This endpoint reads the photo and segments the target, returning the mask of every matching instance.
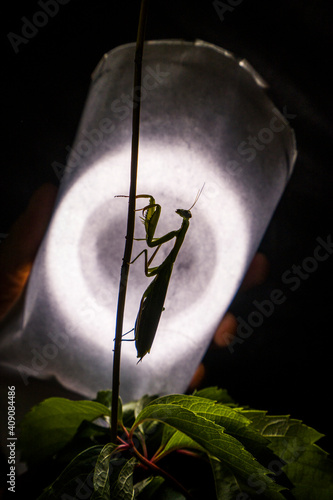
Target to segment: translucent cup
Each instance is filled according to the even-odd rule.
[[[193,210],[189,229],[173,270],[164,310],[151,352],[137,365],[135,342],[123,342],[121,369],[121,396],[125,402],[148,393],[158,394],[184,392],[209,344],[216,328],[237,291],[246,270],[258,246],[291,174],[296,155],[295,139],[286,119],[266,96],[264,82],[247,62],[216,46],[201,41],[191,42],[169,40],[148,42],[145,48],[143,66],[141,123],[138,180],[138,194],[151,194],[163,209],[156,233],[157,237],[180,227],[181,219],[174,211],[179,208],[188,209],[193,203],[200,188],[204,185],[203,192]],[[1,362],[19,372],[22,379],[56,377],[63,387],[92,398],[97,391],[111,387],[113,350],[118,289],[125,239],[128,200],[114,196],[128,194],[129,186],[134,58],[134,43],[116,48],[105,55],[93,74],[91,88],[62,182],[52,220],[37,257],[21,309],[14,319],[8,321],[2,327]],[[144,274],[144,262],[141,256],[131,267],[125,314],[124,333],[134,328],[141,297],[150,281]],[[156,257],[156,266],[163,261],[173,245],[172,241],[162,246]],[[144,238],[144,228],[137,217],[136,238]],[[145,247],[144,241],[135,241],[133,258]],[[145,207],[147,200],[137,199],[137,208]],[[134,96],[138,99],[138,89],[134,89]]]

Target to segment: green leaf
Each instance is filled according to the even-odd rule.
[[[140,428],[148,450],[157,450],[154,459],[160,459],[174,450],[187,449],[208,457],[213,474],[217,500],[263,499],[280,500],[285,498],[280,492],[283,488],[276,483],[288,486],[294,500],[331,500],[333,496],[333,463],[316,442],[323,436],[319,432],[288,416],[269,416],[266,412],[238,407],[225,391],[215,387],[196,392],[193,396],[179,395],[145,397],[123,406],[123,419],[128,427],[132,426],[132,433]],[[108,422],[110,417],[111,391],[100,391],[95,402],[85,401],[74,402],[60,398],[51,398],[36,406],[27,414],[22,423],[20,441],[23,459],[30,465],[55,455],[57,467],[65,459],[70,459],[70,463],[52,485],[44,491],[38,500],[72,500],[78,498],[89,498],[93,500],[127,500],[137,498],[141,500],[184,500],[183,495],[175,490],[161,477],[149,477],[134,484],[134,474],[137,458],[128,459],[128,454],[117,450],[117,446],[109,443],[105,447],[98,443],[107,443],[109,428],[96,425],[95,421],[101,418]],[[188,480],[194,489],[194,481],[192,470]],[[173,465],[173,460],[166,460],[169,466]],[[211,477],[210,468],[205,480]],[[204,489],[208,488],[209,483],[204,483]],[[275,474],[274,481],[268,476]],[[201,472],[203,463],[199,461]]]
[[[224,428],[227,433],[235,437],[245,445],[250,448],[266,447],[269,441],[258,432],[251,424],[251,420],[239,411],[239,409],[229,407],[223,404],[219,404],[214,401],[208,399],[204,399],[200,397],[183,395],[172,395],[170,396],[164,396],[154,401],[154,404],[170,404],[177,405],[195,412],[196,415],[200,415]]]
[[[131,427],[133,424],[135,420],[135,413],[134,415],[136,405],[136,401],[132,401],[123,405],[123,424],[127,427]]]
[[[79,498],[90,498],[90,496],[93,492],[93,476],[96,462],[103,446],[95,446],[86,450],[73,459],[51,486],[46,489],[38,499],[39,500],[60,500],[58,499],[69,500]]]
[[[176,403],[176,397],[167,396],[158,399],[151,404],[144,408],[136,420],[133,427],[134,428],[147,419],[151,419],[158,420],[182,432],[204,448],[208,454],[217,458],[230,467],[233,472],[246,480],[250,477],[259,477],[266,487],[271,489],[280,490],[281,488],[277,485],[267,476],[270,472],[259,463],[255,459],[250,453],[245,450],[243,445],[236,439],[232,436],[225,433],[223,428],[213,420],[216,415],[219,420],[219,414],[212,413],[211,404],[207,405],[206,412],[202,398],[196,398],[201,401],[192,401],[193,404],[189,403],[187,408]],[[230,427],[239,428],[239,414],[236,413],[235,417],[236,423],[232,422],[230,414]],[[183,396],[179,396],[178,401],[183,400],[183,405],[187,404]],[[219,412],[224,411],[220,407]],[[194,398],[189,395],[188,398]]]
[[[108,408],[111,414],[112,404],[112,392],[113,391],[109,390],[98,391],[95,401],[102,404]],[[118,424],[122,425],[123,419],[123,408],[122,401],[120,397],[118,397]],[[108,423],[110,423],[110,419],[107,419]]]
[[[195,391],[192,396],[201,397],[207,399],[213,400],[220,403],[228,405],[232,405],[232,406],[236,404],[234,400],[230,397],[227,391],[227,390],[216,387],[208,387],[203,389]]]
[[[283,468],[289,478],[293,481],[294,487],[291,491],[296,499],[305,500],[331,500],[333,497],[333,464],[321,450],[313,448],[304,450],[296,460],[287,464]]]
[[[275,438],[284,437],[288,435],[290,437],[296,437],[305,443],[310,444],[314,443],[322,437],[323,435],[311,428],[303,424],[298,420],[292,419],[287,415],[272,416],[267,414],[265,411],[243,409],[241,411],[244,416],[251,420],[253,426],[264,436],[271,440]],[[282,449],[278,451],[283,451],[283,447]]]
[[[95,492],[99,494],[100,498],[105,500],[109,500],[110,496],[110,481],[109,477],[110,471],[110,461],[112,454],[117,447],[118,446],[112,443],[108,443],[101,451],[96,464],[94,472],[93,480],[94,488]]]
[[[143,408],[159,396],[151,396],[145,395],[137,401],[131,401],[123,405],[123,422],[126,427],[130,427],[134,424],[135,419]],[[145,429],[142,428],[144,427],[140,427],[142,433]]]
[[[269,448],[279,457],[274,464],[275,469],[279,467],[285,473],[294,486],[291,490],[296,499],[307,500],[327,500],[333,497],[333,463],[328,456],[316,443],[323,435],[312,428],[307,426],[298,420],[292,419],[288,416],[269,416],[264,412],[247,410],[243,413],[252,420],[252,425],[266,437],[270,440]]]
[[[215,483],[216,495],[217,500],[232,500],[235,492],[240,492],[240,485],[234,474],[231,473],[220,461],[213,457],[210,457],[210,461],[213,473]]]
[[[165,479],[159,476],[152,477],[152,476],[139,482],[134,485],[135,498],[137,498],[140,500],[151,500],[156,492],[165,481]]]
[[[110,428],[105,426],[99,425],[95,423],[84,420],[79,427],[73,438],[60,450],[56,454],[56,458],[57,462],[67,465],[77,455],[86,449],[96,445],[107,443],[110,439]],[[96,420],[100,421],[101,419]]]
[[[93,498],[94,499],[109,500],[110,498],[118,498],[117,494],[121,498],[127,498],[128,491],[132,492],[133,486],[133,479],[126,477],[126,475],[131,467],[127,464],[132,460],[125,457],[121,451],[118,451],[118,446],[109,442],[102,450],[99,456],[95,467],[94,478],[94,488],[95,492]],[[130,483],[127,481],[132,481],[132,486],[129,490]]]
[[[150,477],[141,483],[145,483],[145,487],[142,489],[140,489],[140,493],[137,497],[137,490],[135,485],[135,498],[138,498],[138,500],[186,500],[183,494],[175,490],[170,486],[166,482],[162,477],[159,476],[155,477]]]
[[[179,431],[172,427],[168,426],[164,426],[162,436],[161,443],[158,450],[155,454],[156,460],[159,460],[175,450],[194,450],[200,453],[206,453],[205,449],[195,441],[187,435]]]
[[[76,433],[81,423],[85,420],[92,421],[100,417],[111,415],[109,409],[100,403],[89,401],[72,401],[62,398],[51,398],[44,401],[31,409],[21,422],[20,429],[20,438],[19,445],[22,451],[22,460],[31,465],[39,462],[61,450],[73,437]]]
[[[139,400],[135,402],[134,412],[135,418],[139,415],[142,410],[149,404],[153,402],[154,400],[158,399],[158,396],[154,395],[155,396],[144,395],[144,396],[139,399]]]
[[[158,398],[158,396],[151,396],[145,395],[137,401],[134,410],[134,417],[137,418],[137,417],[144,408],[149,404]],[[155,427],[154,426],[151,422],[146,422],[139,425],[139,430],[143,433],[147,432],[151,434]],[[149,428],[151,426],[153,426],[150,431]]]
[[[165,427],[166,433],[163,433],[161,451],[155,456],[159,460],[165,456],[173,451],[182,449],[195,450],[201,453],[205,453],[206,451],[202,446],[187,435],[182,432],[176,430],[169,427]]]
[[[130,460],[126,460],[118,476],[117,480],[114,484],[110,497],[115,500],[130,500],[134,499],[134,492],[133,477],[134,469],[138,461],[134,456]]]
[[[156,495],[154,496],[154,500],[186,500],[186,498],[183,494],[178,491],[175,490],[171,487],[166,484],[163,484],[158,490]]]
[[[99,391],[97,394],[95,401],[102,404],[108,408],[111,412],[112,400],[112,391],[110,390],[102,390],[104,391]]]
[[[256,498],[264,500],[283,500],[286,498],[281,494],[273,489],[267,488],[266,484],[260,478],[260,476],[250,476],[246,482],[238,476],[237,476],[224,464],[213,457],[209,457],[213,473],[217,500],[230,500],[251,499]]]

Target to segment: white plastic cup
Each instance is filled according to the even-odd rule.
[[[135,342],[123,342],[121,369],[121,397],[126,402],[146,394],[180,393],[185,391],[212,338],[215,330],[233,298],[264,233],[291,174],[296,156],[295,139],[286,119],[266,96],[264,82],[246,61],[237,59],[225,50],[202,41],[190,42],[168,40],[147,42],[143,61],[142,102],[137,194],[151,194],[162,207],[162,214],[156,232],[157,237],[180,227],[182,221],[174,211],[179,208],[188,209],[193,203],[199,189],[205,187],[192,213],[191,224],[173,270],[163,313],[152,349],[137,366]],[[111,388],[113,343],[120,272],[126,234],[127,199],[114,196],[129,193],[134,55],[134,43],[117,48],[106,54],[94,72],[90,91],[75,142],[72,146],[53,217],[36,260],[20,314],[3,328],[0,361],[18,371],[25,384],[31,377],[44,378],[54,376],[66,388],[92,398],[98,390]],[[144,274],[144,264],[142,256],[131,267],[125,314],[124,333],[134,327],[141,297],[150,281]],[[173,241],[159,249],[156,265],[166,256]],[[136,237],[144,239],[144,228],[137,218]],[[145,247],[145,242],[136,241],[133,258]],[[144,207],[148,200],[137,199],[137,208]]]

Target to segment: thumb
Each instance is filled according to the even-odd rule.
[[[2,319],[14,304],[21,294],[29,276],[35,257],[46,230],[52,214],[57,192],[57,188],[51,184],[44,184],[34,193],[25,211],[13,225],[7,238],[0,246],[0,319]]]

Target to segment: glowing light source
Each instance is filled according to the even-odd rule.
[[[133,342],[123,342],[121,396],[126,401],[147,393],[181,392],[185,390],[218,324],[237,290],[248,265],[261,239],[291,173],[296,153],[293,133],[284,119],[265,95],[262,80],[245,61],[238,62],[230,53],[204,42],[159,41],[147,43],[144,59],[138,193],[151,193],[162,206],[162,214],[158,229],[159,235],[180,227],[181,220],[174,210],[191,206],[199,189],[205,184],[205,188],[192,213],[191,225],[175,265],[161,322],[151,353],[137,366],[136,351]],[[97,390],[110,387],[113,342],[117,297],[126,226],[127,200],[114,196],[128,193],[130,158],[132,89],[134,44],[117,48],[104,57],[94,73],[92,86],[59,195],[53,218],[33,268],[19,327],[10,326],[2,346],[2,362],[12,366],[25,365],[28,370],[32,349],[42,350],[53,343],[58,347],[57,353],[37,375],[41,377],[54,376],[66,387],[87,396],[94,396]],[[141,297],[149,282],[143,271],[143,261],[138,260],[131,268],[124,329],[129,331],[134,325]],[[138,240],[132,256],[137,255],[144,244]],[[143,227],[137,222],[137,237],[143,237]],[[161,247],[159,259],[168,252],[168,245]],[[138,199],[138,208],[145,205]]]

